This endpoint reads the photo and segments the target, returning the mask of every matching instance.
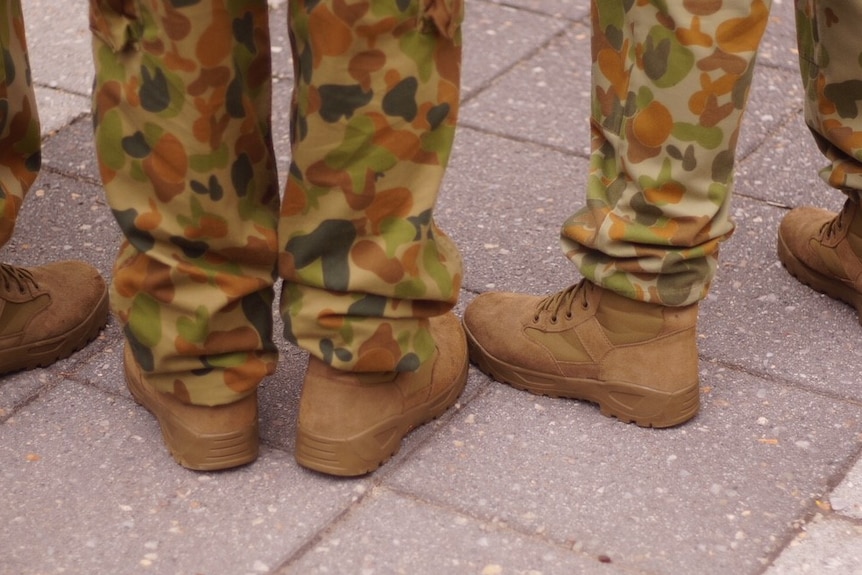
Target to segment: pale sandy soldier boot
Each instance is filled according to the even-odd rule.
[[[599,404],[603,414],[642,426],[667,427],[680,424],[695,416],[699,408],[698,360],[696,344],[697,304],[684,307],[669,307],[631,300],[599,287],[585,280],[561,292],[545,297],[504,293],[488,293],[476,297],[466,309],[464,320],[472,360],[485,372],[500,381],[536,394],[585,400]]]
[[[165,445],[177,463],[189,469],[200,471],[212,471],[233,468],[253,462],[259,455],[258,399],[256,391],[236,402],[224,405],[210,406],[195,405],[183,402],[173,394],[160,392],[147,383],[140,367],[136,362],[129,345],[126,344],[124,359],[126,383],[135,400],[151,412],[158,421]]]
[[[437,346],[436,354],[414,372],[395,372],[384,374],[369,374],[338,371],[316,358],[311,357],[304,381],[299,414],[295,455],[298,463],[310,469],[337,476],[357,476],[373,471],[397,452],[405,435],[411,430],[441,415],[457,401],[465,386],[468,370],[467,345],[459,320],[451,313],[430,319],[430,329]]]
[[[848,198],[839,214],[815,207],[799,207],[788,213],[779,226],[777,247],[779,259],[790,273],[800,281],[816,290],[854,306],[862,323],[862,222],[862,216],[857,202]]]
[[[0,263],[0,374],[38,367],[44,367],[79,350],[96,337],[106,322],[108,311],[108,294],[105,282],[92,266],[79,261],[67,261],[27,268]]]

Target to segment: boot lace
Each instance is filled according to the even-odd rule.
[[[534,322],[538,322],[542,313],[549,312],[551,315],[550,319],[552,323],[556,323],[560,316],[564,316],[567,320],[571,320],[574,314],[572,310],[577,306],[584,310],[589,309],[588,290],[589,282],[582,280],[578,283],[573,285],[562,291],[550,295],[542,299],[537,306],[534,318]]]
[[[820,231],[822,237],[830,239],[843,231],[843,219],[842,215],[839,215],[823,224]]]
[[[830,239],[844,231],[846,220],[851,218],[851,207],[848,203],[852,200],[848,199],[840,212],[833,218],[823,224],[820,231],[821,237]]]
[[[0,263],[0,283],[5,291],[10,292],[14,287],[21,294],[25,293],[28,284],[35,288],[39,287],[32,275],[28,270],[14,266]]]

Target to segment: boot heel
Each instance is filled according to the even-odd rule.
[[[690,420],[698,413],[700,404],[699,385],[695,383],[684,389],[671,393],[662,393],[625,384],[619,385],[609,383],[604,386],[606,390],[603,398],[598,400],[601,414],[614,417],[626,423],[634,423],[641,427],[663,428],[676,426]]]
[[[259,452],[259,434],[256,393],[233,404],[209,407],[184,404],[175,398],[151,388],[145,383],[139,366],[135,361],[130,348],[126,346],[124,358],[126,383],[135,401],[153,414],[157,419],[165,445],[177,463],[189,469],[201,471],[223,470],[247,464],[255,460]]]

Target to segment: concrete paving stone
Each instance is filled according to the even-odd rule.
[[[769,143],[741,162],[737,176],[737,194],[758,198],[785,209],[806,205],[812,205],[834,211],[840,210],[845,198],[843,194],[825,184],[818,175],[818,171],[829,163],[819,151],[810,136],[800,113],[770,138]],[[777,221],[772,236],[777,233]]]
[[[283,189],[289,167],[290,155],[290,133],[289,129],[291,116],[290,105],[293,87],[293,68],[287,22],[287,2],[279,1],[274,3],[270,1],[270,28],[273,68],[273,92],[272,125],[274,144],[274,148],[281,189]]]
[[[0,423],[13,415],[15,411],[33,399],[41,392],[57,382],[56,378],[50,371],[43,369],[37,369],[17,372],[0,377]]]
[[[764,143],[766,137],[779,129],[802,110],[802,89],[797,80],[798,74],[784,69],[758,65],[756,68],[750,94],[749,104],[743,118],[737,152],[737,158],[745,158]]]
[[[528,60],[523,60],[499,78],[489,87],[465,103],[462,109],[461,123],[465,126],[507,136],[522,141],[543,144],[553,148],[587,154],[589,145],[590,85],[590,28],[581,24],[573,24]]]
[[[775,245],[777,226],[787,211],[745,198],[737,198],[731,211],[738,226],[736,233],[722,248],[718,274],[709,295],[700,307],[699,346],[702,356],[742,368],[752,373],[794,383],[834,398],[862,399],[862,383],[856,375],[862,370],[862,350],[858,345],[859,327],[855,311],[847,305],[817,293],[795,280],[778,262]]]
[[[466,102],[502,72],[510,68],[560,32],[572,24],[562,18],[533,13],[494,3],[474,1],[466,3],[466,15],[463,27],[463,38],[462,101]]]
[[[42,158],[42,169],[86,181],[101,188],[101,178],[96,157],[93,136],[92,116],[88,114],[49,137],[43,141]]]
[[[62,129],[71,122],[88,115],[90,111],[90,97],[73,94],[52,88],[37,86],[35,90],[39,114],[41,133],[43,137],[54,133]]]
[[[589,15],[589,3],[582,0],[556,0],[553,2],[547,2],[540,0],[492,0],[493,2],[508,6],[513,6],[526,11],[533,11],[542,13],[557,17],[565,17],[571,19],[586,19]]]
[[[823,517],[819,516],[804,529],[763,575],[862,575],[862,527],[857,523],[850,522],[834,516]]]
[[[837,487],[833,491],[829,497],[829,503],[832,510],[841,515],[855,519],[862,519],[862,459],[859,459]]]
[[[294,446],[300,394],[307,361],[307,353],[297,347],[284,343],[281,335],[278,331],[274,337],[280,352],[279,363],[275,374],[265,379],[259,389],[259,399],[261,438],[270,445],[280,448],[292,454]]]
[[[227,575],[265,572],[276,567],[357,499],[362,491],[360,483],[335,480],[301,471],[287,453],[266,447],[256,464],[230,472],[197,474],[176,466],[153,431],[154,422],[144,410],[125,399],[103,393],[87,385],[64,383],[4,422],[0,458],[4,505],[0,507],[0,540],[4,551],[0,573],[21,575],[54,572],[75,573],[153,573]]]
[[[111,349],[120,336],[120,331],[113,317],[109,316],[107,324],[95,339],[90,342],[82,349],[76,352],[67,358],[57,361],[46,369],[52,376],[56,376],[59,381],[74,381],[85,383],[92,381],[79,374],[93,363],[97,362],[106,349]]]
[[[819,171],[828,165],[828,161],[818,149],[804,121],[803,114],[799,112],[792,115],[787,123],[776,132],[758,149],[737,164],[736,185],[735,193],[772,203],[777,206],[790,207],[813,205],[827,209],[839,210],[846,196],[825,183],[819,176]]]
[[[793,0],[773,0],[768,27],[764,35],[758,55],[758,60],[761,64],[780,67],[798,74],[798,54],[795,27],[795,13]]]
[[[278,81],[273,88],[273,100],[272,119],[274,152],[280,185],[280,191],[284,189],[291,159],[290,138],[290,121],[291,115],[290,104],[293,85],[292,81]]]
[[[272,50],[273,76],[280,81],[292,82],[293,75],[292,58],[288,29],[288,14],[286,1],[276,5],[270,4],[270,43]]]
[[[585,159],[533,144],[523,143],[463,127],[458,133],[451,163],[435,216],[441,225],[456,241],[463,255],[465,268],[464,289],[475,292],[498,290],[546,293],[560,289],[576,280],[576,269],[564,256],[559,244],[559,230],[564,220],[582,204],[587,164]]]
[[[92,87],[93,71],[91,41],[88,18],[88,0],[25,0],[22,4],[24,14],[30,59],[34,82],[38,85],[55,88],[85,97],[89,95]]]
[[[69,361],[75,361],[71,369],[67,370],[67,376],[79,382],[88,384],[108,394],[120,396],[131,401],[132,397],[125,384],[122,359],[124,342],[121,329],[112,314],[108,324],[101,334],[103,341],[98,340],[86,348],[85,352],[74,355]]]
[[[428,502],[449,507],[478,520],[503,522],[519,532],[541,534],[547,541],[573,546],[590,556],[607,555],[615,566],[637,573],[759,574],[766,560],[780,548],[788,531],[827,489],[827,478],[842,470],[858,449],[862,413],[856,406],[707,363],[702,368],[703,410],[691,423],[672,429],[648,430],[603,417],[594,406],[580,402],[541,398],[497,384],[471,403],[452,424],[412,458],[386,485]]]
[[[325,537],[278,573],[315,575],[356,573],[428,575],[451,574],[480,574],[484,575],[577,573],[583,575],[615,574],[627,572],[616,568],[610,563],[572,551],[570,546],[556,545],[541,537],[511,530],[502,522],[477,520],[454,511],[382,488],[375,488],[345,519],[328,530]]]
[[[63,259],[81,259],[95,266],[105,277],[109,276],[120,237],[118,229],[104,200],[102,190],[99,186],[43,171],[26,198],[18,218],[15,234],[1,252],[4,262],[20,265],[38,265]]]

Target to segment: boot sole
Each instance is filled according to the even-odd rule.
[[[641,427],[665,428],[679,425],[693,418],[699,412],[699,385],[695,383],[676,392],[663,392],[626,382],[601,381],[596,379],[566,377],[539,372],[508,363],[493,356],[481,346],[464,325],[467,336],[470,357],[480,370],[495,380],[520,390],[543,396],[581,400],[597,404],[602,415],[616,418],[625,423],[634,423]]]
[[[443,415],[457,400],[465,388],[468,373],[469,363],[465,361],[463,368],[451,386],[443,394],[398,416],[381,422],[358,435],[345,439],[334,439],[320,436],[298,428],[296,441],[295,456],[298,463],[304,467],[327,474],[339,476],[360,476],[374,471],[396,454],[400,448],[403,439],[410,431]]]
[[[777,250],[779,259],[787,271],[800,282],[821,293],[854,307],[857,313],[857,319],[862,325],[862,294],[840,280],[825,275],[810,267],[795,256],[785,243],[783,238],[779,233],[777,245]]]
[[[96,338],[106,324],[109,305],[109,300],[107,290],[90,315],[68,332],[54,337],[6,349],[0,357],[0,374],[48,366],[59,360],[67,358],[84,347]]]
[[[158,421],[164,442],[172,456],[182,467],[197,471],[212,471],[228,469],[251,463],[258,457],[259,447],[259,431],[257,422],[242,428],[219,433],[203,433],[190,429],[175,415],[163,408],[157,392],[148,388],[134,371],[138,369],[134,362],[127,359],[125,363],[125,373],[127,386],[136,402],[148,410]],[[215,407],[201,409],[219,409]]]

